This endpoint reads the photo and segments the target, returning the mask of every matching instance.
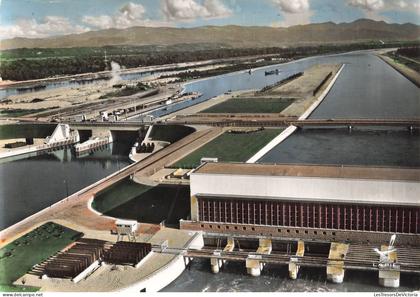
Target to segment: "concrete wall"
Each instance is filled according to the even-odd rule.
[[[374,243],[381,244],[388,242],[392,233],[388,232],[361,231],[349,230],[343,230],[316,228],[294,227],[279,226],[257,225],[235,224],[226,223],[204,222],[184,221],[180,220],[180,229],[189,230],[203,231],[211,235],[242,238],[263,238],[299,240],[312,240],[324,242],[328,242],[333,241],[372,244]],[[420,246],[420,236],[416,234],[405,234],[399,233],[397,236],[398,245],[405,245]]]
[[[381,204],[420,206],[420,182],[361,179],[329,178],[309,177],[235,175],[215,174],[193,173],[191,176],[191,197],[200,194],[205,194],[227,196],[225,195],[248,197],[261,197],[261,199],[292,199],[308,201],[340,201],[338,202]],[[193,212],[198,208],[194,207],[192,210],[192,219],[197,215]]]
[[[47,137],[47,143],[52,143],[65,140],[70,137],[70,129],[69,125],[65,124],[58,124],[53,133],[48,139]]]

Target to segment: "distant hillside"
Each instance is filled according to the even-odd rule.
[[[80,34],[65,35],[39,39],[21,38],[15,38],[1,41],[0,49],[29,48],[54,48],[77,47],[99,47],[109,45],[170,45],[184,43],[189,44],[193,43],[220,44],[231,47],[262,47],[299,45],[371,41],[403,41],[420,39],[420,26],[409,24],[389,24],[382,21],[376,21],[365,19],[361,19],[350,23],[343,23],[337,24],[329,22],[325,23],[294,26],[286,28],[230,26],[211,26],[192,28],[169,28],[135,27],[124,29],[112,29],[97,31],[92,31]]]

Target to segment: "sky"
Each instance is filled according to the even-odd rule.
[[[81,33],[89,31],[113,28],[126,28],[136,26],[171,27],[193,27],[211,25],[235,25],[285,27],[302,24],[327,22],[331,21],[336,23],[349,22],[362,18],[381,20],[391,23],[405,23],[409,22],[420,25],[420,0],[130,0],[126,1],[122,0],[0,0],[0,39],[6,39],[16,37],[24,37],[35,38],[66,34]]]

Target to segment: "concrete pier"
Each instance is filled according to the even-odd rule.
[[[218,258],[214,258],[214,257],[210,259],[211,269],[213,273],[218,273],[222,267],[226,262],[226,260],[222,260]],[[234,238],[228,238],[227,241],[227,243],[224,249],[223,248],[223,252],[231,252],[233,251],[235,246],[234,242]],[[221,254],[222,253],[218,250],[217,250],[212,253],[216,256],[220,256]]]
[[[217,273],[219,272],[221,267],[223,266],[223,262],[220,258],[214,257],[212,258],[210,259],[210,263],[212,272],[216,274]],[[220,256],[221,254],[221,252],[216,250],[213,253],[214,256]]]
[[[268,255],[271,254],[272,248],[272,244],[271,239],[260,238],[259,241],[259,246],[256,252],[258,254],[256,255],[252,255],[252,254],[247,257],[246,262],[247,273],[253,276],[259,276],[261,273],[265,264],[261,262],[261,255],[257,255],[260,254],[264,254]]]
[[[332,242],[330,248],[327,267],[327,279],[334,283],[342,283],[344,279],[344,275],[345,271],[344,266],[344,260],[349,248],[349,244],[340,243]]]
[[[379,271],[379,284],[382,286],[395,288],[399,287],[400,283],[400,276],[399,265],[396,265],[397,259],[397,250],[392,250],[388,254],[384,256],[380,256]],[[380,251],[385,252],[389,251],[389,245],[382,245]]]
[[[298,242],[296,254],[297,257],[292,257],[290,259],[289,266],[288,264],[289,273],[289,277],[292,279],[297,279],[298,274],[300,266],[298,263],[299,262],[299,258],[298,257],[303,257],[304,255],[304,249],[305,251],[304,242],[301,240],[298,241]]]

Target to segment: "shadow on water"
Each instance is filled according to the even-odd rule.
[[[153,187],[147,186],[134,182],[129,179],[126,179],[98,195],[93,202],[93,207],[100,212],[104,213],[105,215],[123,219],[137,220],[139,222],[155,224],[159,224],[163,221],[166,226],[179,227],[179,219],[187,219],[190,213],[190,191],[189,186],[173,185],[160,185]]]

